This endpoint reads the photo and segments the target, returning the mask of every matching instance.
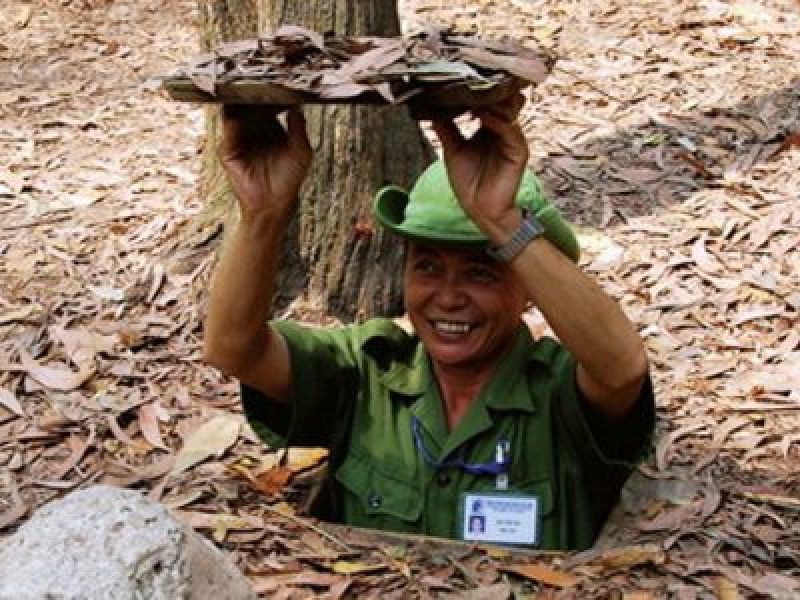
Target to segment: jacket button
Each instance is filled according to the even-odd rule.
[[[439,486],[444,487],[450,484],[451,478],[449,474],[445,472],[441,472],[437,474],[437,482]]]
[[[381,507],[383,501],[383,497],[378,493],[372,492],[368,497],[367,502],[371,508],[376,509]]]

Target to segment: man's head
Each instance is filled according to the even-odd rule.
[[[408,241],[404,281],[406,310],[417,334],[435,362],[451,366],[478,366],[493,362],[510,346],[526,304],[526,295],[509,266],[491,259],[485,251],[489,240],[465,214],[453,192],[443,161],[436,161],[422,174],[410,193],[391,185],[377,193],[374,206],[375,219]],[[578,259],[579,249],[572,231],[555,208],[543,197],[537,178],[527,170],[520,184],[515,204],[532,212],[545,227],[545,236],[573,261]]]

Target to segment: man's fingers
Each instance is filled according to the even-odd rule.
[[[524,95],[520,93],[516,93],[505,101],[478,109],[473,112],[476,117],[480,118],[484,115],[491,114],[511,122],[515,121],[519,113],[526,101]]]
[[[515,121],[510,120],[502,116],[489,112],[483,112],[479,116],[482,127],[487,129],[505,139],[524,139],[524,136]]]
[[[436,119],[432,121],[433,129],[442,145],[443,152],[446,156],[451,154],[463,145],[466,141],[457,126],[452,120],[446,119]]]
[[[480,115],[481,124],[483,129],[487,130],[496,135],[500,142],[503,153],[508,157],[516,161],[520,161],[526,164],[528,157],[528,148],[527,141],[522,131],[516,122],[509,121],[505,118],[489,112]]]
[[[511,112],[512,120],[516,120],[521,110],[524,106],[526,102],[526,98],[523,94],[518,92],[510,99],[511,105]]]
[[[287,136],[286,130],[278,120],[277,115],[286,108],[282,107],[259,105],[225,105],[222,110],[223,128],[223,137],[219,147],[220,154],[224,157],[235,157],[259,147],[266,147],[286,140]]]
[[[312,150],[308,136],[306,126],[306,121],[303,113],[301,109],[297,107],[293,107],[288,110],[287,120],[288,142],[289,146],[294,150],[300,151],[304,154],[310,154]]]
[[[223,135],[219,147],[220,154],[228,154],[233,150],[241,145],[242,140],[245,133],[246,123],[244,119],[240,117],[240,113],[234,109],[235,107],[231,105],[223,105],[221,113],[223,128]]]

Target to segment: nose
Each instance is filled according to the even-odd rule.
[[[468,302],[468,297],[457,278],[452,276],[443,278],[436,294],[436,302],[441,309],[451,311],[463,308]]]

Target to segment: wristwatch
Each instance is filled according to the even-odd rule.
[[[526,209],[522,209],[522,221],[519,227],[513,234],[509,241],[500,246],[490,246],[486,249],[489,256],[501,262],[509,262],[515,258],[531,241],[544,234],[544,228],[532,213]]]

